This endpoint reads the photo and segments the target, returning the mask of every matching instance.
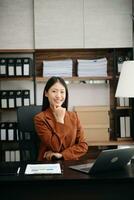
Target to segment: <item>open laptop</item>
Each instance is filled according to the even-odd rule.
[[[134,155],[134,148],[130,147],[130,148],[117,149],[103,150],[99,155],[95,161],[96,162],[91,163],[69,166],[69,168],[85,173],[90,174],[95,174],[99,172],[103,172],[112,170],[117,170],[121,169],[127,165],[130,161],[131,159]]]

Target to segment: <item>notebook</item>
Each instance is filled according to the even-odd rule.
[[[131,159],[134,155],[134,148],[132,147],[128,148],[116,149],[104,150],[99,154],[99,155],[95,161],[95,162],[84,164],[69,166],[69,168],[85,173],[90,174],[95,174],[99,172],[101,172],[117,170],[124,168],[130,161]]]

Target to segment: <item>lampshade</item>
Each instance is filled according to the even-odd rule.
[[[123,62],[122,68],[119,79],[116,92],[115,97],[134,97],[134,61],[127,61]]]

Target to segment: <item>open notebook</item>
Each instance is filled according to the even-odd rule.
[[[134,148],[130,148],[116,149],[104,150],[101,152],[95,161],[96,162],[90,163],[77,165],[69,166],[69,168],[85,173],[90,174],[95,174],[99,172],[101,172],[113,170],[117,170],[121,169],[126,166],[134,155]]]

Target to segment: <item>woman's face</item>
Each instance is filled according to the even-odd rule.
[[[45,96],[47,96],[50,104],[50,106],[53,110],[54,107],[60,107],[63,103],[65,100],[66,96],[66,92],[65,88],[60,82],[56,82],[54,85],[49,88],[48,92],[45,93]]]

